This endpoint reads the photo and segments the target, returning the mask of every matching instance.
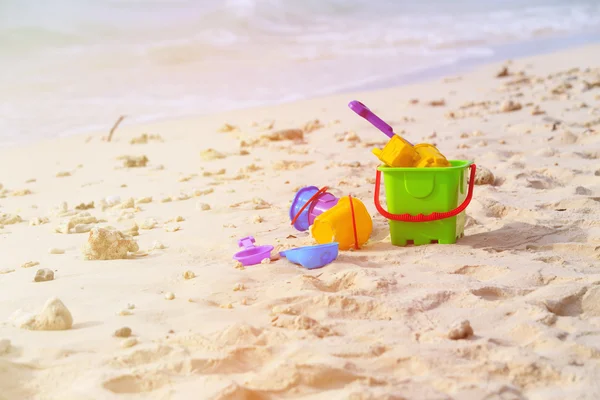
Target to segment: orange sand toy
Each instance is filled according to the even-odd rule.
[[[414,150],[418,153],[420,158],[418,162],[414,167],[450,167],[451,165],[449,161],[439,151],[435,146],[425,143],[414,145]]]
[[[383,149],[374,148],[372,151],[385,165],[396,168],[405,167],[449,167],[450,163],[439,151],[435,146],[425,143],[418,144],[413,147],[410,143],[395,134]]]
[[[412,167],[420,160],[420,156],[412,145],[398,135],[393,135],[389,141],[383,149],[374,148],[372,151],[383,163],[391,167]]]
[[[373,225],[371,217],[364,204],[359,200],[350,196],[340,198],[338,204],[316,217],[311,228],[311,234],[318,244],[325,244],[335,242],[339,242],[339,250],[348,250],[353,247],[358,250],[369,238],[372,232]]]

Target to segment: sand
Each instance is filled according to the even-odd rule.
[[[600,399],[600,52],[600,45],[485,66],[459,76],[376,92],[340,95],[288,104],[136,126],[121,123],[110,143],[103,139],[109,132],[57,139],[4,150],[0,155],[0,256],[0,399],[375,399]],[[376,160],[370,148],[385,143],[385,137],[346,107],[353,98],[363,102],[413,142],[433,142],[448,158],[472,160],[495,176],[481,179],[469,208],[464,238],[454,245],[392,247],[386,220],[376,212],[373,201]],[[365,203],[372,216],[375,230],[362,250],[342,252],[335,262],[319,270],[306,270],[283,259],[240,269],[232,259],[239,238],[254,235],[257,245],[270,244],[284,248],[313,244],[310,234],[295,231],[289,224],[288,207],[297,188],[308,185],[328,185],[336,196],[351,194]],[[131,237],[114,236],[113,260],[86,259],[81,247],[109,226]],[[33,281],[39,268],[54,271],[53,279]],[[95,243],[85,254],[101,254],[103,244]],[[19,327],[23,315],[38,323]]]

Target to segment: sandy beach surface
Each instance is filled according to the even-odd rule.
[[[0,162],[0,399],[361,399],[599,399],[600,390],[600,44],[487,66],[460,76],[376,92],[340,95],[275,106],[116,129],[111,143],[104,139],[108,132],[58,139],[2,150]],[[468,159],[492,172],[495,178],[475,187],[474,199],[467,210],[466,236],[453,245],[392,247],[387,223],[373,205],[375,171],[379,161],[369,151],[387,138],[346,107],[350,100],[363,101],[411,142],[432,142],[450,159]],[[270,262],[240,269],[232,259],[239,238],[254,235],[257,245],[272,244],[279,250],[315,243],[308,232],[297,232],[289,224],[288,207],[298,187],[328,185],[336,196],[352,195],[365,203],[375,224],[368,244],[358,251],[342,251],[335,262],[319,270],[308,270],[276,257]],[[99,241],[85,247],[109,226],[124,233],[113,243],[112,254],[127,257],[113,260],[85,259],[106,256]]]

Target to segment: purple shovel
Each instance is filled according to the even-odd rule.
[[[262,260],[266,258],[270,258],[271,251],[275,248],[270,245],[256,246],[254,245],[255,239],[251,236],[247,237],[243,238],[238,241],[238,246],[243,249],[235,254],[233,258],[241,263],[245,266],[260,264]]]
[[[376,115],[367,107],[362,103],[358,101],[354,100],[348,104],[349,108],[362,117],[368,121],[387,136],[391,139],[395,134],[392,127]],[[407,141],[411,145],[413,144]]]

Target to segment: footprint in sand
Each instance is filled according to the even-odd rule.
[[[521,173],[516,175],[516,179],[524,179],[526,182],[525,186],[530,188],[537,189],[551,189],[563,186],[563,184],[555,178],[551,176],[540,173],[534,172],[529,172],[525,173]]]
[[[268,392],[279,392],[288,391],[298,387],[307,387],[321,391],[340,389],[346,387],[354,382],[361,381],[368,381],[370,385],[377,386],[385,384],[382,380],[372,377],[366,376],[357,371],[344,368],[320,364],[298,363],[289,360],[285,360],[280,363],[272,363],[268,369],[264,369],[261,373],[251,379],[246,383],[245,387],[252,390],[256,390]]]
[[[572,155],[576,156],[576,157],[588,160],[595,160],[599,158],[600,158],[600,151],[584,151],[580,152],[573,152]]]
[[[487,281],[504,275],[510,272],[509,268],[497,266],[483,265],[465,265],[451,273],[457,274],[470,276],[478,280],[483,281]]]
[[[535,261],[539,261],[550,264],[562,265],[566,265],[566,261],[562,258],[558,256],[543,256],[534,259]]]
[[[556,203],[548,203],[537,206],[542,209],[549,209],[559,211],[569,211],[581,213],[586,214],[592,213],[596,213],[600,212],[600,197],[581,197],[577,196],[579,197],[575,197],[564,199]]]
[[[296,283],[300,289],[314,289],[325,292],[341,292],[346,291],[351,294],[372,295],[385,292],[391,287],[396,284],[396,280],[381,277],[374,271],[360,269],[340,272],[329,274],[325,273],[319,278],[309,275],[302,275],[292,284]]]
[[[542,245],[528,245],[526,249],[536,251],[548,251],[568,255],[576,259],[580,259],[586,257],[592,260],[600,260],[600,246],[593,243],[554,243],[556,244]]]
[[[321,320],[325,318],[342,319],[349,319],[351,320],[360,319],[387,320],[394,319],[399,315],[399,312],[386,306],[383,302],[370,298],[328,294],[323,294],[316,296],[295,298],[295,301],[291,299],[289,303],[275,305],[272,309],[274,313],[281,313],[295,315],[303,314]]]
[[[161,345],[158,345],[150,348],[138,349],[125,355],[114,357],[108,364],[113,367],[118,368],[131,368],[153,363],[171,356],[175,354],[175,350],[173,347]]]
[[[572,317],[577,316],[584,312],[583,303],[583,299],[589,289],[581,284],[575,284],[563,285],[553,284],[537,290],[530,296],[526,300],[531,304],[543,307],[550,312],[558,316],[568,316]],[[589,301],[586,301],[586,310],[593,312],[597,306],[591,305]],[[593,294],[589,296],[593,299],[599,298]]]
[[[168,375],[155,374],[139,375],[141,374],[131,375],[128,374],[116,377],[106,381],[103,383],[103,387],[111,392],[120,394],[131,393],[141,393],[150,392],[158,389],[170,382]]]
[[[224,357],[216,358],[212,355],[207,357],[199,357],[191,359],[191,368],[194,374],[239,374],[259,370],[273,359],[273,352],[270,348],[264,347],[238,347],[229,351]]]
[[[485,287],[474,289],[470,291],[473,295],[477,296],[482,299],[488,301],[495,301],[509,299],[518,296],[522,296],[528,294],[533,290],[520,289],[514,288],[504,288],[493,286],[485,286]]]

